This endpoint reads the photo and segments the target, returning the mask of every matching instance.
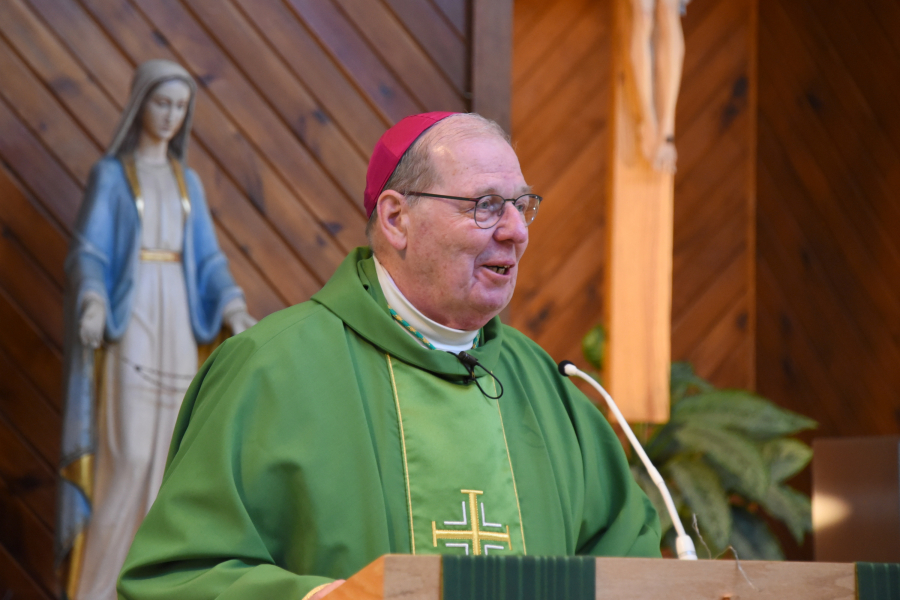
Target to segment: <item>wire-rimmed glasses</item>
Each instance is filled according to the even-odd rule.
[[[493,227],[502,216],[506,203],[510,202],[522,216],[526,226],[530,225],[535,219],[542,197],[534,194],[523,194],[516,198],[507,199],[497,194],[490,194],[474,198],[461,197],[419,192],[408,192],[404,195],[413,195],[425,197],[475,202],[474,217],[476,225],[481,228],[486,229]]]

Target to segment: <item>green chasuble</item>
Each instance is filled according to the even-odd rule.
[[[278,312],[220,346],[203,366],[187,392],[175,430],[161,491],[135,538],[119,583],[120,597],[131,599],[302,598],[315,588],[336,578],[347,578],[384,553],[659,556],[659,521],[654,509],[631,476],[620,442],[597,408],[562,375],[550,357],[526,336],[494,319],[481,330],[481,345],[470,353],[504,385],[501,398],[493,378],[477,369],[479,388],[455,355],[423,347],[391,318],[379,286],[369,249],[357,249],[349,255],[329,282],[310,301]]]

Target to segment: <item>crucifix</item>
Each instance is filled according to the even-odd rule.
[[[615,0],[614,72],[612,112],[613,146],[608,209],[608,260],[605,307],[609,341],[605,374],[611,394],[616,398],[626,419],[632,422],[663,422],[669,419],[669,376],[671,356],[671,325],[674,177],[676,155],[674,143],[674,117],[684,53],[680,16],[685,0]]]
[[[509,533],[509,525],[505,526],[506,533],[487,531],[481,527],[503,528],[503,524],[487,522],[485,515],[484,502],[478,502],[477,497],[483,494],[482,490],[459,490],[468,496],[468,513],[466,509],[466,501],[462,501],[462,521],[443,521],[444,525],[451,525],[468,526],[471,520],[471,529],[451,529],[441,530],[437,529],[435,521],[432,521],[433,544],[436,548],[438,540],[464,540],[460,543],[448,542],[445,546],[452,547],[465,547],[468,555],[468,542],[472,542],[473,555],[487,554],[490,549],[504,550],[504,546],[487,542],[505,542],[511,551],[511,539]],[[480,503],[481,526],[478,519],[479,515],[478,507]]]

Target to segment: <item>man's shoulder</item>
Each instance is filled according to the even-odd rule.
[[[525,334],[517,329],[509,325],[502,324],[503,352],[510,352],[531,357],[531,358],[552,364],[553,360],[549,355],[540,345]]]
[[[245,352],[270,354],[280,352],[287,346],[296,347],[298,339],[312,334],[342,327],[344,323],[323,305],[313,300],[309,300],[278,311],[265,317],[252,327],[240,334],[228,340],[228,344],[235,350],[239,347]]]

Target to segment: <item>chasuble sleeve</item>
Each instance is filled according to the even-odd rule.
[[[598,409],[570,382],[565,383],[572,388],[573,396],[571,400],[573,422],[579,435],[584,472],[585,496],[582,526],[576,553],[605,556],[660,557],[660,525],[657,512],[632,475],[620,442]]]
[[[297,573],[316,573],[315,555],[311,548],[315,525],[304,516],[301,468],[280,454],[285,433],[269,426],[279,417],[289,426],[296,415],[284,414],[279,398],[295,398],[298,385],[287,369],[261,368],[266,361],[251,338],[230,338],[211,355],[188,390],[176,427],[160,492],[134,540],[119,581],[120,599],[139,600],[178,598],[182,600],[232,599],[301,599],[318,586],[331,582],[332,578]]]
[[[532,468],[518,470],[516,474],[525,490],[540,488],[546,484],[533,478],[532,473],[537,471],[536,454],[528,454],[527,447],[546,444],[551,474],[544,476],[543,480],[553,480],[561,509],[560,522],[567,533],[565,551],[573,555],[660,557],[660,526],[656,510],[632,476],[621,442],[601,412],[570,380],[559,375],[554,360],[536,344],[517,331],[505,327],[504,332],[508,364],[499,371],[511,398],[506,412],[528,430],[530,417],[528,411],[513,412],[512,399],[518,396],[527,398],[536,426],[541,431],[541,441],[514,443],[513,457],[530,464]]]

